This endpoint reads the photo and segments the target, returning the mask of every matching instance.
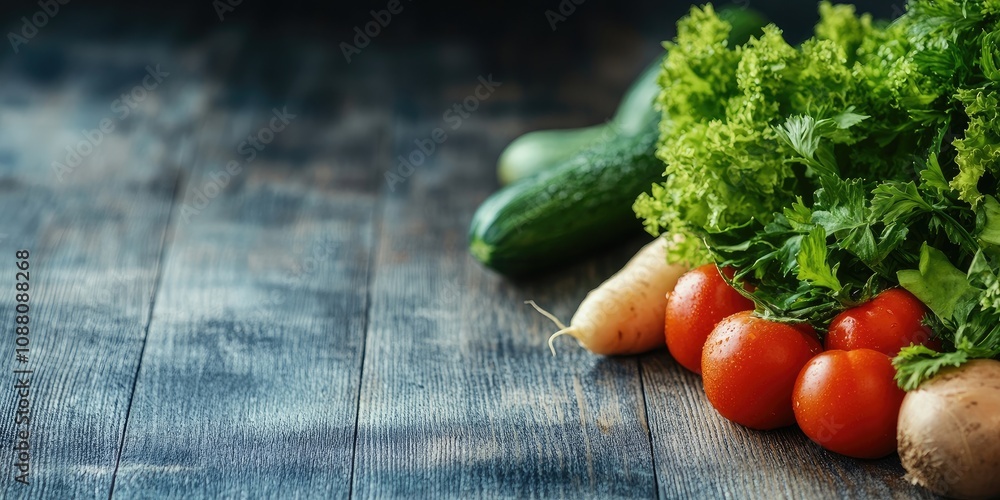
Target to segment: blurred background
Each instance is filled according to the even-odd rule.
[[[378,140],[406,141],[406,134],[425,134],[408,127],[428,116],[438,119],[448,104],[467,95],[479,76],[490,74],[504,85],[471,121],[490,117],[493,139],[483,157],[494,156],[512,138],[529,129],[572,126],[600,122],[610,116],[622,92],[641,69],[660,53],[658,42],[671,37],[675,21],[690,8],[687,2],[642,2],[622,0],[560,0],[469,3],[400,0],[398,10],[369,36],[358,36],[390,3],[384,0],[347,4],[322,2],[231,0],[140,2],[85,0],[6,1],[0,9],[0,22],[7,43],[0,52],[2,111],[9,116],[29,110],[32,116],[1,122],[0,164],[15,161],[55,173],[67,161],[65,147],[77,142],[81,131],[100,125],[99,111],[107,111],[116,126],[108,142],[80,160],[88,169],[72,169],[78,183],[89,177],[77,171],[107,171],[107,161],[127,155],[121,149],[149,139],[147,159],[166,154],[154,142],[180,140],[171,133],[206,122],[205,110],[216,105],[247,112],[246,120],[263,119],[271,105],[281,105],[322,125],[351,116],[358,119],[319,141],[344,140],[352,151]],[[789,40],[806,37],[817,18],[815,2],[768,0],[740,0],[716,5],[754,8],[786,30]],[[147,65],[158,65],[171,76],[143,102],[128,103],[132,117],[121,116],[122,109],[110,110],[114,100],[143,80]],[[368,165],[337,176],[346,184],[369,184],[391,165]],[[861,10],[887,19],[902,12],[903,0],[855,2]],[[301,163],[323,156],[324,149],[312,144],[299,150]],[[133,143],[122,143],[136,127],[154,127],[157,133],[131,136]],[[277,155],[290,145],[287,137],[261,156]],[[341,162],[356,162],[358,155],[348,155]]]

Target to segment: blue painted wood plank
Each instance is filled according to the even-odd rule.
[[[268,108],[256,107],[243,114],[223,108],[214,111],[199,134],[198,168],[186,184],[172,243],[166,255],[162,286],[154,311],[114,489],[114,497],[199,498],[238,497],[287,498],[310,496],[341,498],[348,495],[366,318],[368,273],[376,195],[357,188],[372,185],[373,163],[380,160],[384,122],[377,121],[378,110],[365,110],[365,142],[358,142],[356,121],[322,122],[304,115],[287,125],[263,151],[215,194],[211,185],[237,153],[239,141],[273,116]],[[334,162],[318,161],[314,154],[347,150],[346,140],[354,154],[341,156]],[[186,217],[184,207],[197,209]],[[207,192],[207,205],[199,199]]]
[[[32,287],[37,286],[31,321],[37,333],[28,362],[38,364],[32,397],[32,484],[26,488],[16,482],[9,467],[0,476],[0,496],[16,498],[105,498],[109,495],[150,312],[168,220],[187,150],[184,140],[200,111],[205,89],[194,76],[206,62],[178,56],[164,41],[177,24],[165,23],[142,40],[123,45],[112,42],[79,43],[74,27],[54,30],[14,55],[5,52],[0,59],[0,127],[0,194],[0,261],[12,266],[15,249],[27,248],[32,254]],[[13,281],[0,284],[0,322],[13,338]],[[17,400],[1,397],[3,443],[12,445],[18,429],[10,426]],[[6,373],[19,364],[5,344],[0,365]]]
[[[115,490],[115,497],[215,498],[225,496],[291,497],[322,490],[334,497],[346,495],[364,326],[365,288],[372,199],[345,197],[338,201],[282,191],[280,185],[243,187],[239,195],[226,200],[219,199],[205,218],[179,230],[166,262],[163,288],[158,301],[139,378]],[[261,226],[260,219],[280,216],[281,221]]]
[[[0,475],[0,498],[104,498],[108,496],[152,299],[161,247],[170,209],[175,178],[166,178],[155,184],[111,188],[98,194],[89,189],[52,188],[21,183],[14,177],[0,178],[0,268],[0,327],[4,333],[0,357],[3,383],[0,392],[0,432],[3,444],[3,469]],[[26,364],[15,359],[15,251],[29,250],[29,341]],[[14,437],[27,431],[30,456],[26,486],[15,480]],[[21,377],[12,370],[30,368],[28,399],[29,423],[16,426],[15,413],[21,400],[13,389]]]
[[[553,359],[545,343],[554,326],[522,302],[532,297],[568,320],[573,305],[626,257],[620,253],[601,262],[589,262],[538,283],[514,284],[482,269],[466,253],[466,230],[473,210],[493,187],[491,157],[498,145],[482,122],[471,118],[440,150],[387,198],[376,261],[360,403],[353,491],[358,498],[652,497],[655,487],[637,360],[593,357],[571,342],[560,343],[559,356]],[[406,154],[427,124],[397,123],[396,154]]]

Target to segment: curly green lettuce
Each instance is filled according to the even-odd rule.
[[[910,162],[903,156],[882,153],[913,148],[912,138],[898,139],[910,122],[906,113],[893,108],[894,93],[875,77],[890,71],[881,65],[886,52],[904,54],[907,47],[892,43],[899,34],[876,29],[869,15],[856,16],[852,7],[822,3],[815,37],[794,48],[773,24],[743,46],[731,46],[725,43],[731,26],[717,16],[711,6],[695,8],[679,23],[676,40],[664,44],[668,51],[659,80],[662,90],[656,102],[664,116],[657,155],[666,164],[665,181],[637,200],[633,208],[651,234],[666,232],[687,236],[671,250],[671,260],[701,263],[711,257],[697,233],[701,231],[717,231],[756,220],[765,223],[799,197],[809,198],[816,188],[814,168],[794,161],[799,155],[782,140],[778,128],[790,116],[802,114],[818,121],[832,119],[845,114],[885,118],[852,124],[827,137],[824,154],[846,158],[844,176],[897,175],[907,169]]]

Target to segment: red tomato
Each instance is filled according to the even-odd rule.
[[[706,342],[702,359],[704,389],[709,401],[726,418],[739,424],[756,429],[771,429],[791,425],[795,422],[792,406],[792,390],[797,376],[805,364],[823,349],[818,339],[801,328],[756,317],[748,310],[725,318],[714,329]]]
[[[845,311],[836,316],[831,323],[825,341],[825,349],[830,350],[850,350],[866,348],[876,350],[892,357],[896,356],[901,348],[914,344],[922,344],[936,350],[941,348],[940,341],[930,339],[933,331],[920,323],[928,310],[921,301],[904,289],[895,288],[884,291],[868,302]]]
[[[706,264],[684,274],[678,281],[673,291],[668,297],[665,318],[665,331],[667,347],[676,361],[692,372],[702,373],[701,364],[702,351],[707,338],[716,324],[724,318],[737,312],[754,309],[754,303],[741,295],[723,279],[716,264]],[[723,271],[731,279],[734,274],[733,269],[727,268]]]
[[[905,394],[893,379],[895,372],[888,355],[869,349],[859,349],[850,351],[837,350],[827,351],[816,356],[803,368],[796,381],[793,393],[793,404],[796,420],[804,433],[812,440],[830,451],[857,458],[880,458],[897,450],[896,429],[898,414]]]

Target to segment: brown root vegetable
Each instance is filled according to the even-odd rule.
[[[969,499],[991,498],[1000,496],[1000,360],[973,360],[959,367],[945,370],[906,395],[900,411],[897,432],[899,454],[909,480],[939,494],[951,497]]]

